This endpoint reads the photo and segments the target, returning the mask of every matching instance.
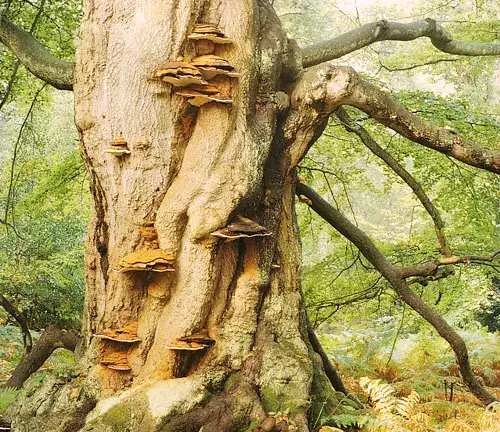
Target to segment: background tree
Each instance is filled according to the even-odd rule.
[[[15,425],[18,430],[62,430],[142,427],[147,430],[241,430],[283,406],[294,407],[287,421],[289,429],[308,430],[308,413],[316,413],[320,404],[341,405],[308,341],[300,287],[300,258],[293,201],[296,179],[294,170],[323,131],[331,115],[342,105],[351,105],[409,139],[475,167],[498,174],[499,153],[417,116],[349,68],[328,62],[381,40],[410,40],[426,36],[438,50],[458,55],[499,55],[499,44],[457,42],[433,19],[406,24],[378,21],[320,44],[301,49],[288,40],[272,7],[266,1],[214,3],[183,0],[174,5],[143,2],[86,2],[75,66],[60,60],[3,16],[0,27],[0,38],[30,71],[57,88],[75,90],[76,120],[82,140],[82,150],[89,173],[94,206],[86,257],[85,352],[80,362],[82,378],[62,387],[55,381],[46,381],[36,397],[52,401],[33,419],[34,405],[25,404]],[[463,340],[409,288],[407,279],[433,277],[442,266],[470,261],[491,262],[494,253],[471,258],[445,255],[417,265],[395,268],[367,236],[303,183],[296,186],[308,204],[353,243],[404,300],[435,327],[456,352],[465,382],[485,404],[494,400],[472,374]],[[194,46],[186,38],[196,22],[216,22],[235,43],[215,51],[233,64],[241,75],[228,87],[235,101],[231,107],[211,104],[195,110],[165,84],[151,79],[156,68],[180,55],[189,60],[195,56]],[[144,247],[138,228],[153,220],[161,247],[175,254],[175,274],[118,274],[111,269],[128,252]],[[99,364],[105,355],[119,354],[120,349],[91,336],[108,328],[117,329],[137,322],[141,342],[126,353],[129,370],[119,372]],[[210,234],[224,227],[238,214],[254,219],[274,234],[268,238],[223,243]],[[178,339],[204,329],[216,342],[207,352],[193,353],[164,349]],[[102,154],[103,147],[121,133],[133,154],[122,159]],[[84,423],[84,417],[102,398],[131,387],[124,396],[98,404]]]

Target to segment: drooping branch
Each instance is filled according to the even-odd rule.
[[[351,105],[368,114],[376,120],[407,138],[429,148],[450,156],[467,164],[496,173],[500,173],[500,152],[486,148],[474,141],[465,138],[453,131],[443,127],[439,127],[415,114],[411,113],[389,95],[364,80],[350,67],[335,66],[329,62],[307,72],[297,86],[292,95],[292,106],[298,102],[308,101],[308,105],[324,112],[333,112],[341,105]]]
[[[24,383],[33,373],[37,371],[56,349],[63,348],[74,351],[80,339],[78,333],[74,331],[61,330],[55,325],[50,325],[45,330],[29,354],[21,359],[5,386],[12,388],[21,388]]]
[[[486,405],[497,400],[481,385],[471,368],[467,348],[464,341],[442,317],[416,294],[409,287],[398,268],[392,265],[384,255],[364,232],[353,224],[343,215],[306,184],[298,183],[296,187],[296,193],[307,197],[311,208],[320,216],[340,233],[354,244],[371,264],[378,270],[402,299],[406,303],[429,323],[450,345],[456,356],[464,382],[473,394]]]
[[[0,17],[0,41],[7,46],[25,67],[36,76],[54,87],[61,90],[73,90],[73,77],[74,67],[73,63],[62,60],[54,55],[42,44],[29,33],[16,26],[4,17]]]
[[[367,24],[329,40],[312,45],[302,49],[303,67],[307,68],[331,60],[336,59],[377,42],[386,40],[409,41],[424,37],[428,37],[436,48],[444,52],[451,54],[469,56],[489,56],[500,55],[500,43],[481,43],[457,41],[453,39],[452,35],[433,19],[427,19],[406,24],[382,20]]]
[[[32,348],[32,338],[27,321],[26,317],[7,299],[4,295],[0,293],[0,304],[5,310],[9,315],[11,315],[18,324],[22,332],[23,336],[23,343],[24,349],[23,354],[23,358],[31,352]]]
[[[444,256],[450,256],[451,252],[446,240],[444,229],[444,223],[438,210],[428,196],[420,184],[392,155],[381,147],[371,136],[365,128],[351,119],[347,112],[340,106],[335,113],[337,117],[344,125],[347,131],[355,133],[361,140],[369,150],[385,162],[412,190],[434,222],[437,238]]]

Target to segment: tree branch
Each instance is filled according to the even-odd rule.
[[[13,317],[18,324],[22,332],[23,336],[23,345],[24,347],[23,358],[30,353],[33,345],[32,338],[26,318],[4,295],[0,293],[0,304],[5,310],[8,313]]]
[[[472,393],[487,406],[497,400],[482,386],[472,371],[468,355],[468,351],[464,341],[439,314],[428,305],[416,294],[410,288],[397,268],[393,266],[363,231],[354,225],[343,215],[306,184],[297,183],[296,188],[297,195],[303,195],[310,199],[309,204],[313,210],[341,234],[353,243],[365,257],[383,276],[402,299],[408,305],[420,315],[449,343],[455,354],[464,381]]]
[[[58,89],[65,90],[73,90],[73,77],[74,67],[73,63],[62,60],[55,56],[29,33],[23,30],[10,22],[4,17],[0,16],[0,41],[7,46],[25,67],[33,74],[47,83]]]
[[[412,190],[434,222],[435,229],[438,241],[440,245],[443,255],[447,257],[451,255],[451,251],[447,243],[444,231],[444,223],[438,210],[428,196],[420,184],[392,155],[381,147],[371,136],[365,128],[352,120],[346,111],[340,106],[335,112],[337,117],[344,125],[347,131],[354,133],[357,135],[369,150],[385,162]]]
[[[468,264],[472,263],[481,264],[491,262],[499,256],[500,256],[500,250],[488,256],[468,256],[464,257],[452,256],[423,263],[398,269],[400,277],[405,279],[411,277],[426,277],[435,275],[439,267],[443,266],[461,264]]]
[[[302,49],[303,67],[307,68],[331,60],[336,59],[377,42],[386,40],[409,41],[422,37],[428,37],[436,48],[444,52],[451,54],[469,56],[487,56],[500,55],[500,43],[480,43],[457,41],[453,39],[452,35],[433,19],[428,19],[405,24],[383,20],[367,24],[329,40],[312,45]]]
[[[351,105],[368,114],[381,123],[409,139],[437,151],[450,156],[467,164],[496,173],[500,173],[500,152],[486,148],[475,142],[462,137],[454,131],[436,125],[410,112],[385,93],[373,85],[365,81],[351,68],[327,63],[309,71],[304,75],[292,94],[292,107],[308,105],[309,109],[332,113],[341,105]]]
[[[81,339],[79,334],[75,331],[71,330],[69,331],[60,329],[55,325],[50,325],[45,330],[31,352],[27,356],[23,357],[15,369],[5,386],[15,388],[21,388],[24,383],[31,375],[37,371],[52,354],[57,348],[64,348],[74,352],[78,343]]]

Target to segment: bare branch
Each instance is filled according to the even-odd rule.
[[[500,250],[488,256],[467,256],[463,257],[453,256],[443,258],[399,269],[398,271],[401,277],[406,279],[407,278],[415,276],[420,277],[434,276],[436,273],[439,267],[443,266],[461,264],[483,264],[491,262],[500,256]]]
[[[74,67],[73,63],[62,60],[55,56],[29,33],[23,30],[10,22],[4,17],[0,17],[0,41],[7,46],[25,67],[33,74],[47,83],[58,89],[65,90],[73,90],[73,77]]]
[[[392,155],[381,147],[371,136],[365,128],[352,120],[345,110],[340,106],[335,113],[337,117],[344,125],[347,131],[355,133],[359,137],[366,147],[387,164],[412,190],[434,222],[437,238],[444,256],[450,256],[451,252],[446,240],[444,232],[444,223],[438,210],[428,196],[420,184]]]
[[[469,56],[493,56],[500,55],[500,43],[480,43],[457,41],[453,39],[452,35],[433,19],[427,19],[406,24],[382,20],[367,24],[329,40],[312,45],[302,49],[303,67],[307,68],[331,60],[336,59],[377,42],[386,40],[409,41],[422,37],[428,37],[436,48],[449,54]]]
[[[299,183],[295,186],[297,195],[303,195],[309,198],[309,204],[312,209],[341,234],[353,243],[372,265],[379,271],[405,303],[407,304],[427,321],[450,345],[456,356],[463,379],[472,393],[487,406],[497,400],[482,386],[472,371],[465,342],[441,316],[421,299],[417,294],[412,291],[398,269],[390,263],[384,255],[364,232],[349,221],[346,217],[333,207],[311,188],[305,184]]]
[[[390,96],[371,84],[365,81],[351,68],[326,63],[307,72],[297,86],[292,95],[292,107],[299,105],[305,105],[305,100],[310,108],[331,113],[340,105],[351,105],[368,114],[378,121],[411,140],[450,156],[467,164],[496,173],[500,173],[500,152],[486,148],[471,140],[464,138],[452,130],[438,126],[408,111]]]

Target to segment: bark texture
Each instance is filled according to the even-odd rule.
[[[95,205],[86,255],[85,355],[80,363],[81,389],[85,401],[76,408],[97,406],[88,414],[83,430],[199,431],[212,432],[255,430],[271,411],[291,410],[287,430],[309,431],[308,412],[327,401],[341,413],[344,395],[336,393],[325,376],[321,360],[308,343],[300,287],[300,250],[294,206],[294,167],[303,151],[317,136],[328,115],[298,103],[288,112],[288,89],[282,86],[282,75],[288,83],[298,73],[295,45],[289,43],[271,6],[264,0],[181,0],[173,2],[118,0],[102,2],[86,1],[75,70],[76,122],[82,138],[82,151],[90,173]],[[211,104],[195,109],[165,83],[152,79],[155,69],[181,56],[188,61],[195,57],[194,44],[186,39],[196,22],[216,23],[235,44],[217,46],[215,53],[229,61],[241,75],[239,79],[217,78],[231,90],[233,105]],[[175,255],[175,273],[115,272],[112,267],[126,254],[145,247],[138,228],[151,220],[158,234],[159,246]],[[137,322],[140,341],[125,352],[130,371],[115,371],[99,363],[106,341],[91,336],[108,328],[116,329]],[[272,236],[225,243],[210,234],[228,224],[238,213],[265,226]],[[208,350],[190,352],[166,349],[174,340],[204,329],[215,342]],[[54,431],[51,413],[45,412],[47,430],[40,425],[40,418],[17,417],[14,430]],[[132,153],[122,158],[102,153],[113,137],[122,135]],[[67,402],[66,386],[46,390],[54,393],[53,403],[56,408]],[[311,408],[310,398],[314,388],[318,395]],[[63,424],[56,431],[74,431]],[[356,404],[348,399],[343,404]]]

